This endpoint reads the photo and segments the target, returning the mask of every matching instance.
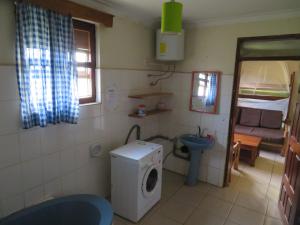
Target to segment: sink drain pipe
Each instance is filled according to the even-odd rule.
[[[177,137],[171,138],[161,135],[157,135],[148,138],[143,141],[145,141],[149,142],[155,139],[161,139],[169,141],[173,143],[172,151],[171,151],[165,156],[163,160],[163,164],[164,164],[168,157],[172,154],[176,157],[187,161],[190,161],[190,154],[188,151],[185,156],[178,153],[181,149],[177,147],[178,138]]]

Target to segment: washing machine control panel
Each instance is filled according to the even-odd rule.
[[[162,162],[162,151],[160,150],[158,150],[155,155],[154,153],[151,158],[152,163],[155,164],[161,164]]]
[[[163,152],[162,148],[160,148],[158,149],[151,154],[150,154],[141,161],[140,160],[140,164],[142,168],[146,168],[152,165],[154,165],[158,166],[162,164]]]

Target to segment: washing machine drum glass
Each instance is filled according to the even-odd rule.
[[[146,197],[151,196],[155,189],[157,185],[158,179],[159,179],[158,176],[159,175],[158,172],[157,168],[156,168],[153,166],[149,168],[146,173],[143,182],[143,188],[142,186],[143,192]]]

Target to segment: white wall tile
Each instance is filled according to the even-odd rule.
[[[41,184],[42,184],[43,180],[43,162],[41,158],[37,158],[39,159],[34,159],[30,161],[23,162],[22,165],[22,174],[24,186],[24,190],[28,190],[32,188]]]
[[[42,153],[44,154],[48,154],[56,152],[60,150],[58,147],[58,139],[59,137],[58,132],[58,128],[57,126],[49,125],[47,128],[41,129],[41,135]]]
[[[32,128],[28,130],[21,129],[19,106],[19,99],[16,88],[15,72],[10,68],[3,74],[0,66],[0,169],[0,201],[2,206],[3,201],[10,201],[13,208],[19,209],[25,205],[29,206],[51,196],[78,193],[89,193],[103,195],[109,195],[110,188],[109,163],[108,151],[123,144],[130,127],[136,123],[141,124],[143,137],[159,134],[158,117],[150,117],[145,120],[136,120],[127,116],[128,112],[132,111],[140,101],[131,101],[127,97],[129,93],[141,93],[147,91],[160,90],[160,85],[153,87],[149,87],[150,81],[147,77],[148,71],[142,71],[102,70],[102,95],[105,95],[110,88],[114,88],[117,98],[117,107],[110,107],[102,98],[103,104],[80,106],[80,120],[78,125],[61,124],[57,125],[49,125],[45,128]],[[100,143],[105,151],[102,158],[89,158],[89,145],[93,143]],[[148,107],[155,106],[157,99],[152,99],[147,102]],[[1,213],[8,211],[1,206]],[[186,101],[181,99],[183,105]],[[182,166],[186,168],[186,163]]]
[[[80,168],[87,164],[89,162],[90,156],[89,151],[90,143],[86,144],[82,144],[78,146],[75,147],[75,154],[76,168]]]
[[[20,122],[19,109],[19,102],[17,101],[0,101],[0,134],[14,133],[18,131],[21,124]]]
[[[44,191],[43,186],[38,186],[26,192],[25,193],[25,205],[26,207],[34,205],[39,203],[43,201],[44,201]]]
[[[219,184],[219,180],[220,170],[216,168],[209,166],[207,172],[207,182],[214,185],[218,186]]]
[[[57,127],[56,132],[57,132],[56,136],[57,135],[56,141],[57,139],[57,147],[62,149],[63,148],[69,147],[74,145],[75,143],[75,135],[73,131],[74,131],[74,126],[77,126],[73,124],[62,124],[55,127]]]
[[[62,195],[63,194],[62,189],[62,184],[60,179],[57,179],[53,180],[45,184],[44,190],[45,192],[45,199],[57,197]]]
[[[160,120],[159,129],[160,133],[173,137],[174,136],[178,136],[184,133],[190,133],[194,134],[197,133],[197,126],[200,125],[202,130],[205,130],[205,134],[210,134],[216,137],[216,144],[212,150],[203,154],[201,161],[200,172],[199,179],[206,181],[215,185],[220,185],[220,169],[223,170],[225,165],[227,137],[229,121],[233,76],[222,75],[221,80],[220,100],[218,114],[214,115],[192,112],[189,111],[189,100],[192,74],[188,73],[183,74],[176,74],[171,78],[161,82],[163,91],[171,91],[175,93],[171,103],[175,107],[172,113],[168,114],[168,116],[161,116]],[[177,172],[183,173],[184,169],[181,164],[174,160],[175,161],[168,162],[168,168]]]
[[[74,148],[70,148],[62,151],[60,157],[60,164],[61,172],[62,174],[66,174],[72,171],[76,168],[76,164],[75,153]]]
[[[63,193],[67,195],[72,194],[74,194],[77,187],[76,188],[77,182],[76,184],[77,180],[76,181],[77,177],[77,176],[76,172],[72,172],[72,173],[67,174],[62,177],[62,187]]]
[[[75,136],[75,141],[77,144],[89,142],[90,138],[90,126],[91,124],[88,119],[81,119],[83,120],[79,120],[77,127],[76,125]]]
[[[40,129],[36,128],[29,130],[25,130],[23,131],[19,134],[20,138],[20,144],[21,156],[21,160],[24,161],[39,157],[40,157],[41,153],[41,136]]]
[[[25,202],[23,193],[21,194],[15,195],[13,196],[2,200],[1,204],[2,206],[3,216],[6,216],[19,210],[23,208],[24,208]]]
[[[23,191],[22,184],[21,168],[20,165],[15,165],[17,166],[8,167],[0,170],[0,184],[1,182],[0,189],[0,199],[7,198],[10,196],[21,193]]]
[[[55,153],[47,155],[43,158],[43,174],[44,182],[47,182],[56,178],[60,176],[60,153],[58,152],[59,153]]]
[[[233,80],[234,76],[232,75],[221,75],[221,81],[220,85],[221,83],[220,90],[221,96],[224,95],[229,95],[229,97],[232,93],[233,85]]]
[[[85,119],[90,118],[97,117],[101,115],[101,103],[98,104],[85,105],[81,105],[80,108],[80,119]]]
[[[218,186],[222,187],[224,182],[224,169],[220,169],[219,172],[219,182]]]
[[[5,100],[18,100],[19,98],[17,80],[16,70],[15,66],[0,66],[0,80],[1,78],[0,87],[0,101]]]
[[[0,168],[6,167],[18,163],[20,160],[19,141],[18,136],[19,135],[16,134],[12,135],[0,136]]]

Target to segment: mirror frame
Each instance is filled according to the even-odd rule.
[[[190,99],[189,110],[193,112],[196,112],[210,114],[218,114],[218,108],[219,102],[220,82],[221,74],[223,74],[219,71],[193,71],[192,74],[191,86],[190,93]],[[214,107],[212,112],[208,112],[199,110],[192,109],[192,101],[193,89],[195,77],[196,74],[200,74],[198,73],[215,73],[217,76],[217,88],[216,99]]]

